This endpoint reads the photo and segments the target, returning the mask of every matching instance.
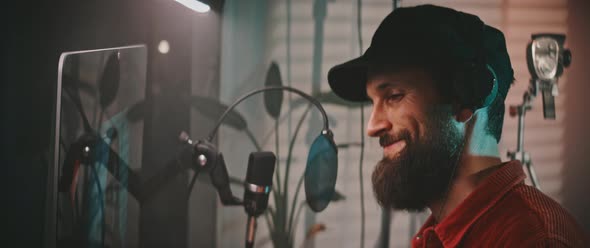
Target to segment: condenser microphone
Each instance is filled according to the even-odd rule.
[[[272,183],[276,158],[273,152],[252,152],[249,157],[248,166],[246,176],[244,195],[243,202],[245,210],[248,215],[248,221],[246,235],[246,247],[250,248],[254,246],[256,227],[256,218],[262,214],[267,209],[269,194],[272,188]]]

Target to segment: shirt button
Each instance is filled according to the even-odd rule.
[[[423,235],[417,235],[416,238],[416,240],[421,240],[422,236]]]

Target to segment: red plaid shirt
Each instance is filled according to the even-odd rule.
[[[436,225],[434,219],[431,215],[412,241],[412,247],[590,247],[587,236],[567,211],[556,202],[535,188],[524,184],[525,175],[520,161],[512,161],[505,164],[492,174],[440,223]]]

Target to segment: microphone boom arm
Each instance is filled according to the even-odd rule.
[[[218,120],[213,129],[210,133],[207,138],[208,141],[211,142],[215,135],[222,122],[225,118],[228,113],[232,110],[240,103],[244,100],[251,96],[262,92],[269,91],[279,91],[284,90],[295,93],[308,100],[318,108],[322,115],[324,122],[324,130],[328,130],[329,128],[328,120],[326,112],[318,101],[309,95],[297,89],[291,87],[285,86],[276,86],[272,87],[265,87],[260,89],[254,90],[246,94],[238,99],[228,107]]]

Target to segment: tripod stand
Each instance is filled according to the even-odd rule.
[[[533,186],[540,190],[539,183],[532,164],[530,155],[524,151],[524,119],[526,112],[532,108],[531,103],[539,91],[541,91],[543,100],[543,113],[545,119],[555,119],[555,104],[554,97],[558,95],[557,81],[562,74],[564,67],[568,67],[571,62],[571,54],[570,50],[563,47],[566,35],[560,34],[541,33],[531,35],[532,40],[527,46],[527,64],[531,77],[530,85],[528,91],[523,94],[523,104],[509,107],[509,112],[511,117],[518,116],[518,132],[517,147],[516,151],[509,151],[508,156],[513,160],[515,159],[520,160],[527,169]]]
[[[524,93],[523,98],[522,104],[510,106],[509,111],[510,116],[513,117],[518,116],[518,127],[517,146],[516,151],[510,151],[507,153],[508,157],[512,160],[517,160],[521,161],[526,168],[530,177],[533,186],[540,190],[540,186],[534,169],[532,163],[530,154],[524,151],[524,124],[526,112],[532,109],[531,103],[534,98],[536,94],[536,82],[533,81],[528,91]]]

